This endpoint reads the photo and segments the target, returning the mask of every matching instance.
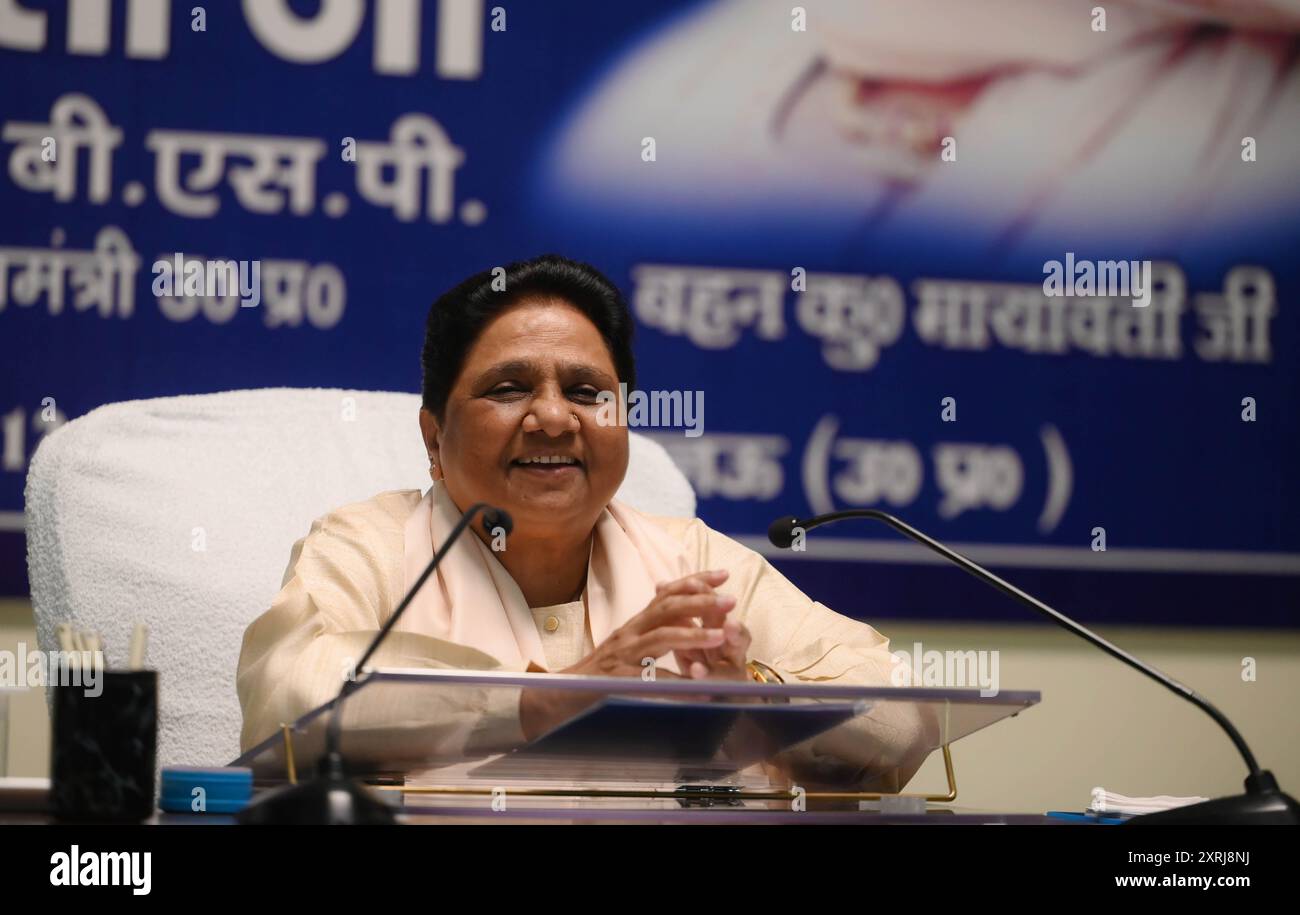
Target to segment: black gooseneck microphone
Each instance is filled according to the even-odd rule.
[[[966,557],[887,512],[873,509],[854,509],[819,515],[801,521],[792,516],[777,519],[769,526],[768,537],[773,546],[788,550],[799,535],[820,525],[850,518],[865,518],[883,522],[909,538],[923,545],[978,579],[1052,620],[1063,628],[1159,683],[1204,711],[1226,732],[1245,761],[1250,773],[1245,780],[1246,793],[1135,817],[1129,820],[1130,824],[1155,825],[1300,824],[1300,804],[1280,790],[1276,779],[1270,771],[1260,769],[1244,739],[1223,713],[1196,692],[1123,650],[1075,621],[1013,585]]]
[[[355,781],[347,777],[340,745],[341,710],[344,701],[359,685],[353,676],[346,679],[331,706],[326,729],[324,752],[314,779],[301,784],[288,786],[269,792],[238,814],[237,819],[242,824],[365,825],[393,824],[395,820],[393,809]],[[505,510],[483,503],[475,503],[465,512],[414,584],[375,636],[353,670],[360,672],[403,614],[415,596],[476,515],[482,512],[484,528],[491,537],[500,531],[508,536],[513,528],[512,518]]]

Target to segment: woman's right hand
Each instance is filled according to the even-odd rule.
[[[728,574],[725,570],[713,570],[693,574],[657,587],[656,594],[645,609],[612,633],[585,658],[558,673],[594,676],[641,677],[645,669],[669,652],[712,649],[722,645],[726,636],[722,628],[706,628],[696,624],[695,617],[718,618],[736,607],[735,597],[714,593],[713,588],[725,581]],[[524,735],[529,741],[575,715],[598,698],[597,694],[584,691],[539,688],[523,690],[519,712]],[[656,669],[654,677],[681,678],[678,673]]]

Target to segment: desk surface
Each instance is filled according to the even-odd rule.
[[[1067,821],[1039,814],[985,812],[960,808],[932,810],[924,814],[886,814],[875,811],[820,811],[754,810],[734,808],[696,808],[672,810],[550,809],[538,808],[493,812],[482,807],[448,807],[401,815],[401,821],[414,825],[520,825],[527,824],[550,825],[586,824],[703,825],[1015,825],[1071,825]],[[234,817],[227,815],[158,813],[142,825],[235,825]],[[58,822],[48,815],[0,812],[0,826],[52,824]]]

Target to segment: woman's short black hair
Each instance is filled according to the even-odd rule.
[[[428,312],[422,356],[422,406],[441,421],[449,394],[463,366],[468,351],[491,320],[512,305],[529,298],[554,298],[573,305],[595,325],[606,343],[619,378],[630,389],[635,387],[635,368],[632,341],[634,323],[625,300],[616,286],[595,267],[550,253],[507,265],[501,274],[495,267],[468,277],[438,298]]]

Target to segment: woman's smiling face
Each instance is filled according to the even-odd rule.
[[[489,322],[468,352],[439,422],[427,411],[421,410],[421,424],[432,459],[437,463],[449,495],[462,510],[478,500],[506,509],[513,516],[515,533],[531,537],[554,532],[585,537],[622,482],[628,465],[627,428],[598,420],[613,412],[613,403],[601,412],[600,391],[619,392],[619,380],[608,348],[597,327],[576,308],[558,299],[530,298],[508,308]]]

